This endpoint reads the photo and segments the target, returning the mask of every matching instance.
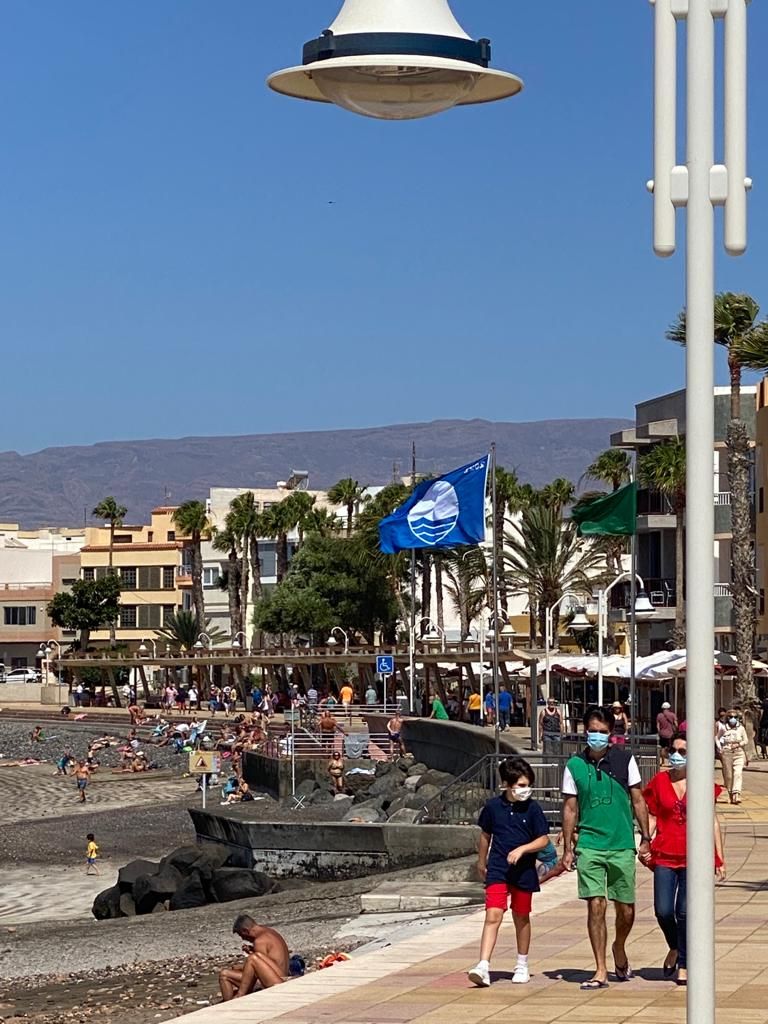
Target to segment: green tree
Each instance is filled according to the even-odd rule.
[[[365,499],[365,488],[361,486],[357,480],[348,477],[340,480],[327,491],[328,502],[333,505],[345,507],[347,516],[346,529],[347,536],[351,536],[353,525],[353,516]]]
[[[119,505],[113,496],[108,496],[99,502],[92,511],[92,516],[109,524],[109,548],[108,559],[109,575],[113,574],[114,537],[116,527],[122,526],[127,510],[126,506]],[[109,623],[110,637],[110,646],[115,646],[115,620]]]
[[[212,539],[212,546],[216,550],[227,554],[227,569],[220,580],[225,586],[228,598],[228,606],[232,635],[234,636],[243,629],[241,610],[240,587],[241,561],[238,552],[237,538],[231,529],[214,529]]]
[[[410,553],[405,551],[392,555],[381,553],[378,524],[381,519],[389,515],[407,499],[411,492],[411,488],[396,482],[386,486],[361,508],[358,518],[357,529],[354,540],[353,550],[361,568],[367,571],[373,567],[380,569],[387,577],[392,595],[397,603],[400,618],[404,625],[408,625],[410,618],[410,610],[404,598],[410,583]]]
[[[230,509],[225,520],[225,527],[232,534],[239,552],[240,576],[240,628],[247,633],[249,593],[250,587],[250,600],[253,607],[260,600],[262,595],[260,546],[258,541],[264,534],[261,515],[258,510],[253,491],[246,491],[234,498],[230,504]]]
[[[397,611],[384,566],[371,562],[363,568],[352,543],[341,537],[323,537],[311,533],[292,560],[288,573],[272,594],[259,603],[254,614],[254,626],[271,633],[307,634],[316,642],[323,642],[333,625],[342,625],[346,631],[358,632],[371,639],[376,628],[393,634]]]
[[[313,533],[323,536],[331,536],[337,534],[340,530],[342,525],[340,519],[332,512],[328,508],[313,506],[306,515],[304,519],[304,530],[306,534]]]
[[[83,653],[87,650],[91,632],[101,629],[116,621],[119,613],[120,581],[115,575],[107,575],[103,578],[96,580],[76,580],[69,590],[56,594],[47,607],[47,612],[54,626],[68,630],[75,630],[79,632],[79,648]]]
[[[478,546],[462,546],[442,551],[440,556],[445,579],[445,586],[455,610],[459,617],[462,640],[469,636],[472,621],[480,614],[487,601],[487,592],[489,572],[484,553]]]
[[[181,533],[189,540],[192,557],[192,595],[196,618],[200,625],[205,619],[203,581],[202,539],[210,536],[211,527],[205,503],[192,499],[181,504],[172,514],[172,520]]]
[[[228,640],[224,632],[216,627],[211,627],[209,619],[199,622],[195,613],[187,610],[180,610],[166,617],[164,628],[157,630],[157,635],[162,638],[177,652],[181,650],[191,651],[204,632],[210,640],[213,647]]]
[[[531,645],[536,644],[536,628],[543,639],[545,634],[547,610],[560,599],[566,590],[584,591],[590,588],[603,555],[591,545],[584,545],[574,522],[564,521],[557,508],[547,504],[534,504],[524,510],[514,528],[505,534],[505,561],[508,584],[512,590],[528,595],[532,622]]]
[[[675,587],[676,591],[675,614],[675,623],[672,633],[673,642],[678,649],[685,646],[684,558],[684,534],[686,499],[686,457],[684,441],[677,439],[672,441],[656,445],[640,457],[638,464],[638,478],[643,485],[664,495],[669,501],[676,519],[675,538]]]
[[[495,534],[498,539],[497,552],[497,580],[500,606],[506,616],[508,609],[508,597],[506,580],[503,561],[503,542],[506,516],[519,510],[521,493],[519,481],[515,472],[506,470],[503,466],[497,466],[495,470]],[[455,579],[460,579],[460,573]]]
[[[539,493],[539,500],[541,504],[552,509],[557,516],[561,517],[565,507],[573,503],[575,496],[575,487],[573,483],[564,478],[557,478],[550,483],[544,486]]]
[[[745,706],[758,703],[752,666],[754,651],[755,617],[755,577],[754,554],[751,536],[750,479],[750,441],[747,427],[741,415],[741,378],[743,368],[761,368],[746,357],[751,348],[765,348],[768,343],[768,321],[758,321],[759,305],[747,294],[724,292],[716,296],[714,302],[714,343],[727,348],[730,383],[730,416],[726,438],[729,484],[731,495],[731,591],[733,604],[737,666],[737,699]],[[681,344],[686,342],[686,317],[684,309],[666,334],[669,339]]]
[[[288,521],[291,523],[291,529],[296,529],[298,534],[298,543],[300,547],[303,542],[305,533],[310,529],[313,521],[312,513],[314,509],[316,498],[306,491],[296,490],[286,497],[281,504],[285,506]]]

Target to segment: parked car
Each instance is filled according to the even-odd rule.
[[[23,668],[18,668],[6,673],[4,679],[4,683],[36,683],[40,681],[41,675],[39,671],[33,668],[27,667]]]

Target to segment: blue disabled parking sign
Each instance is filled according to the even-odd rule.
[[[394,672],[394,656],[390,655],[380,655],[376,657],[376,673],[383,675],[392,675]]]

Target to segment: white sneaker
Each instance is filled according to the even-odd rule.
[[[530,978],[529,968],[527,964],[517,964],[512,980],[513,984],[524,984],[529,982]]]
[[[479,987],[489,987],[491,983],[490,979],[489,968],[482,963],[468,971],[468,979],[475,985]]]

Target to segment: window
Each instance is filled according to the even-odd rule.
[[[82,570],[82,576],[83,580],[90,581],[94,580],[94,567],[84,567]]]
[[[162,575],[163,573],[162,585],[163,589],[175,589],[175,568],[172,566],[163,567]]]
[[[62,578],[62,582],[61,580],[63,586],[71,586],[76,582],[75,578]]]
[[[131,534],[115,534],[114,539],[114,544],[131,544],[133,539]]]
[[[176,540],[176,534],[175,530],[171,530],[167,532],[167,540],[168,542],[172,542]]]
[[[176,612],[176,606],[172,605],[163,605],[162,608],[163,626],[165,627],[169,625],[172,617]]]
[[[149,543],[153,543],[154,533],[154,531],[150,530],[149,529],[147,536],[147,542]]]
[[[161,624],[162,609],[160,605],[140,605],[138,608],[138,624],[141,629],[150,629],[159,628]]]
[[[137,611],[136,606],[130,606],[120,605],[120,628],[125,629],[129,629],[136,628],[137,622]]]
[[[263,579],[276,576],[276,546],[273,542],[260,545],[261,575]]]
[[[758,493],[758,512],[762,514],[764,511],[764,488],[761,486]]]
[[[161,567],[157,566],[149,566],[145,567],[139,567],[138,574],[138,589],[142,591],[153,591],[160,590],[162,578]]]
[[[4,624],[7,626],[30,626],[36,624],[36,612],[37,610],[35,606],[4,606]]]
[[[137,577],[137,571],[135,567],[133,568],[122,568],[120,571],[120,576],[121,588],[124,590],[132,590],[136,589]]]
[[[109,570],[107,566],[100,566],[95,568],[95,579],[100,580],[104,579],[107,575]]]
[[[221,566],[215,567],[205,567],[203,570],[203,586],[206,588],[213,588],[218,586],[218,582],[221,576]]]

